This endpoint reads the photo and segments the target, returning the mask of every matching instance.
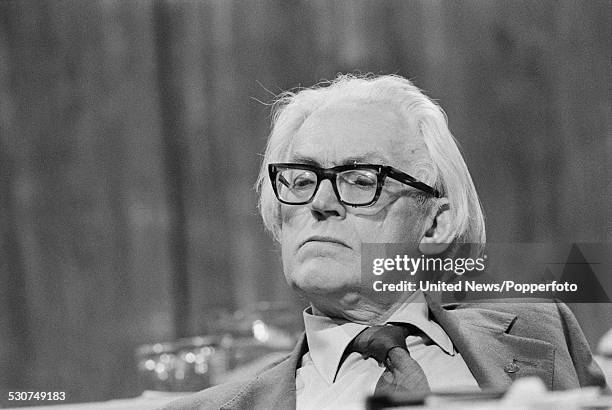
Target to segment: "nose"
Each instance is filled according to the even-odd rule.
[[[310,205],[313,216],[318,220],[324,220],[331,217],[345,218],[346,213],[346,208],[339,200],[334,191],[331,181],[326,179],[321,182],[317,192]]]

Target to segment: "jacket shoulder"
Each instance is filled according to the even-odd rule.
[[[231,382],[212,387],[171,402],[160,409],[161,410],[170,410],[215,409],[219,409],[225,403],[229,401],[247,387],[249,382],[241,381],[239,382]]]
[[[251,377],[246,376],[239,379],[226,382],[173,401],[158,410],[168,410],[219,409],[248,389],[262,373],[272,370],[282,362],[287,360],[288,356],[283,356],[282,358],[275,360],[271,363],[262,367],[251,375]]]
[[[488,300],[447,304],[443,306],[445,310],[455,311],[461,315],[467,315],[489,311],[516,316],[522,320],[527,321],[541,322],[546,319],[553,320],[550,322],[561,327],[561,322],[565,317],[573,315],[567,306],[559,301],[551,299],[528,299],[510,299]]]
[[[548,341],[554,345],[568,341],[576,337],[583,339],[582,332],[573,314],[565,304],[559,301],[551,299],[525,299],[502,299],[490,301],[482,301],[444,305],[445,309],[453,311],[459,317],[474,322],[493,317],[504,315],[508,322],[508,331],[524,336]]]
[[[455,312],[460,319],[464,319],[468,322],[478,322],[493,317],[498,318],[503,317],[505,321],[506,333],[520,337],[540,340],[548,343],[554,347],[556,360],[564,365],[571,364],[575,375],[581,386],[605,386],[606,384],[602,371],[594,360],[587,341],[575,317],[567,305],[558,300],[546,299],[501,299],[497,301],[487,301],[445,305],[445,309]]]

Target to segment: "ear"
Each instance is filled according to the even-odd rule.
[[[441,198],[437,202],[431,209],[425,220],[425,225],[427,228],[422,237],[419,244],[419,251],[427,256],[441,254],[447,249],[455,237],[451,219],[451,214],[448,200],[445,198]]]

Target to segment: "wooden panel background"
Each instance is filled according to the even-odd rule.
[[[339,71],[398,73],[413,79],[446,108],[452,130],[461,143],[486,210],[490,240],[498,242],[612,241],[611,207],[612,109],[611,95],[612,5],[611,1],[307,1],[259,0],[246,2],[214,1],[8,1],[0,2],[0,364],[0,390],[66,390],[71,401],[100,400],[139,394],[132,353],[137,344],[206,332],[213,310],[244,308],[259,300],[296,301],[283,282],[278,249],[264,232],[257,214],[253,186],[269,126],[269,108],[257,101],[271,101],[270,93],[332,77]],[[591,342],[612,324],[610,305],[582,306],[579,315]]]

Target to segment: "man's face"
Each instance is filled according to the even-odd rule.
[[[417,255],[418,243],[424,231],[423,220],[424,211],[414,197],[405,194],[412,189],[387,177],[380,198],[373,206],[356,208],[344,205],[338,201],[329,180],[322,181],[312,202],[306,205],[281,205],[281,240],[284,271],[288,283],[317,306],[317,300],[348,306],[358,302],[361,277],[360,257],[362,243],[407,243],[412,254]],[[416,136],[415,130],[410,128],[398,115],[386,107],[374,105],[341,104],[319,109],[307,119],[298,131],[290,147],[288,162],[309,163],[325,168],[354,163],[366,163],[390,165],[413,175],[415,161],[423,160],[427,148]]]

